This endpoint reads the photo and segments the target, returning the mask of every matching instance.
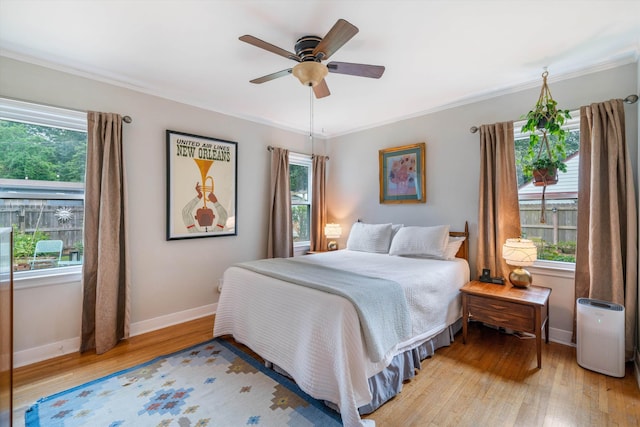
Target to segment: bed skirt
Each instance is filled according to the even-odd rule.
[[[363,415],[372,413],[386,402],[401,392],[403,383],[415,377],[417,370],[421,369],[421,361],[433,355],[437,349],[450,345],[454,340],[454,335],[462,329],[462,318],[458,320],[434,337],[402,353],[396,355],[388,366],[382,371],[368,379],[369,388],[373,397],[369,404],[359,407],[358,412]],[[265,361],[265,365],[279,373],[290,377],[286,372],[273,363]],[[326,405],[339,412],[336,404],[332,402],[325,401]]]

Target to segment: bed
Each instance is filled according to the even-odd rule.
[[[437,348],[450,344],[461,325],[461,301],[459,289],[469,281],[468,248],[468,225],[463,232],[452,232],[447,225],[424,227],[403,227],[399,225],[354,223],[345,249],[286,259],[261,260],[235,264],[225,271],[214,327],[214,336],[230,335],[262,357],[269,366],[292,377],[303,391],[340,411],[344,426],[376,425],[373,420],[362,420],[360,415],[370,413],[401,391],[403,382],[413,377],[423,359],[433,354]],[[373,298],[373,309],[362,308],[350,291],[323,288],[342,282],[355,293]],[[365,317],[378,312],[381,319]],[[393,304],[399,293],[405,296]],[[380,327],[389,324],[388,331]]]

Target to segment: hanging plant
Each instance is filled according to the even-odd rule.
[[[563,161],[566,157],[566,139],[568,131],[562,128],[567,119],[571,118],[569,110],[558,109],[557,102],[553,99],[547,83],[548,70],[542,74],[543,82],[539,98],[534,108],[525,115],[526,122],[521,129],[521,133],[529,133],[529,143],[527,152],[522,161],[523,174],[528,178],[535,177],[534,171],[545,170],[551,171],[550,175],[556,174],[558,170],[566,173],[566,165]]]
[[[521,163],[524,176],[528,178],[533,178],[534,185],[543,187],[541,214],[540,222],[545,223],[545,193],[547,185],[555,185],[558,181],[558,171],[566,172],[567,168],[564,162],[566,155],[566,139],[568,131],[562,128],[566,120],[571,119],[569,110],[558,109],[557,102],[553,99],[547,83],[548,70],[542,73],[543,83],[539,98],[534,108],[525,115],[526,122],[521,129],[521,133],[529,133],[529,142],[527,151]]]

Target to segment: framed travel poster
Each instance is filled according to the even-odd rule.
[[[236,213],[237,205],[237,143],[214,138],[167,130],[166,134],[167,154],[167,227],[166,234],[167,240],[237,235]]]

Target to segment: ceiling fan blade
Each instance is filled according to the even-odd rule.
[[[341,62],[330,62],[326,64],[329,72],[334,73],[350,75],[373,78],[380,78],[385,70],[384,66],[362,64]]]
[[[270,74],[254,79],[249,82],[253,83],[258,84],[270,81],[280,77],[282,77],[292,73],[292,69],[288,69],[280,71]]]
[[[359,29],[344,19],[339,19],[320,42],[313,51],[313,55],[322,60],[326,60],[349,40],[358,33]],[[321,57],[317,57],[320,53]]]
[[[250,35],[243,35],[238,39],[252,45],[284,57],[295,61],[300,63],[300,60],[297,55],[293,53],[269,43]]]
[[[324,79],[314,87],[313,88],[314,93],[317,99],[319,99],[330,95],[330,92],[327,84],[325,79]]]

